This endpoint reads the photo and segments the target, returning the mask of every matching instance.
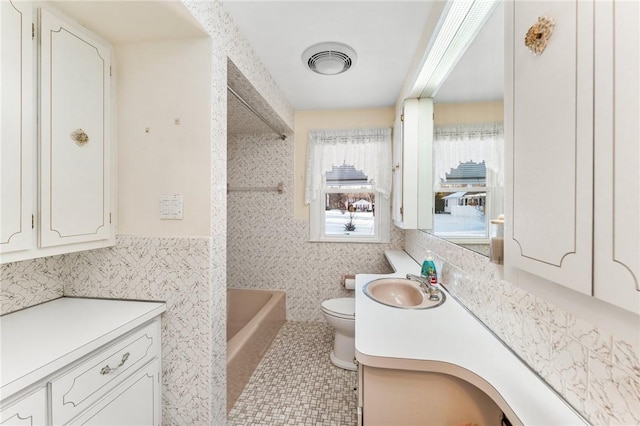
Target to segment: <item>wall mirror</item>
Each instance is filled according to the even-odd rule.
[[[425,231],[488,256],[490,235],[498,230],[499,225],[490,223],[503,213],[504,163],[503,104],[504,82],[504,9],[502,2],[498,2],[486,21],[457,63],[453,66],[439,88],[423,91],[423,97],[433,97],[434,107],[433,168],[434,184],[432,193],[419,195],[432,197],[434,209],[433,228]]]

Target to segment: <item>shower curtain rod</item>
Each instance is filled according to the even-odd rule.
[[[242,98],[239,94],[234,91],[231,87],[227,86],[228,91],[230,92],[242,103],[255,115],[269,127],[278,135],[281,140],[286,140],[286,136],[279,131],[273,126],[255,109]]]

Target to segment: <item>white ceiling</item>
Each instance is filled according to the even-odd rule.
[[[224,0],[224,5],[293,107],[298,110],[356,108],[368,108],[395,105],[424,29],[433,2],[426,0],[399,1],[381,0],[352,0],[334,1],[318,0],[260,1]],[[201,37],[207,34],[178,1],[92,1],[58,0],[55,5],[115,44],[183,37]],[[435,97],[435,102],[464,102],[501,99],[503,83],[503,9],[500,5]],[[301,54],[308,46],[322,41],[339,41],[350,45],[357,50],[358,62],[349,72],[335,76],[321,76],[306,69],[301,62]],[[273,131],[230,95],[229,116],[238,118],[230,123],[230,133],[267,133]],[[260,97],[247,88],[237,85],[241,95],[253,100]],[[270,123],[285,132],[285,126],[269,114],[265,114]],[[264,114],[269,108],[258,101],[254,106]]]
[[[236,1],[228,0],[223,2],[225,8],[269,71],[287,99],[295,110],[357,108],[391,106],[395,104],[419,41],[422,35],[432,3],[427,1]],[[356,50],[358,56],[357,63],[347,73],[331,76],[325,76],[314,73],[304,67],[301,58],[302,52],[311,45],[325,41],[334,41],[344,43]]]
[[[260,1],[224,0],[224,6],[274,79],[295,110],[384,107],[395,105],[425,27],[433,2],[426,0],[400,1],[326,1],[320,0]],[[435,102],[457,102],[501,99],[503,83],[503,7],[499,6],[465,56],[436,95]],[[313,73],[304,67],[300,56],[309,45],[323,41],[335,41],[347,44],[356,50],[358,57],[356,65],[346,73],[333,76],[324,76]]]

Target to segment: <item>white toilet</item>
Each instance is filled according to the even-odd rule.
[[[324,301],[321,305],[323,315],[329,325],[333,326],[335,330],[334,348],[330,356],[331,363],[343,369],[355,371],[357,368],[354,362],[355,352],[355,298],[337,298]]]

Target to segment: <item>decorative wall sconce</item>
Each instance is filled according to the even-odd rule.
[[[83,146],[87,143],[88,143],[89,139],[88,135],[81,129],[77,129],[70,134],[71,139],[79,146]]]
[[[541,55],[547,46],[548,42],[555,27],[555,23],[552,19],[542,16],[544,17],[539,17],[537,22],[529,28],[525,37],[525,44],[534,55]]]

